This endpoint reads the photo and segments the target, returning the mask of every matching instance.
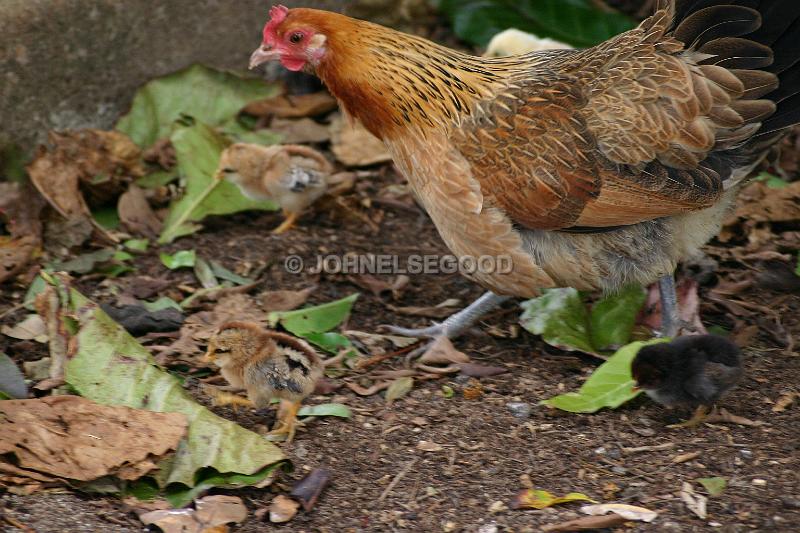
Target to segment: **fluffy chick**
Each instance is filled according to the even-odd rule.
[[[522,55],[530,52],[555,49],[568,49],[573,48],[569,45],[549,38],[542,38],[535,35],[514,28],[510,28],[495,35],[490,41],[484,54],[484,57],[500,57],[518,55]]]
[[[656,402],[669,407],[676,406],[696,407],[696,412],[690,420],[671,427],[690,427],[698,425],[706,419],[709,409],[729,390],[733,387],[742,375],[742,365],[739,347],[723,337],[712,335],[682,336],[670,342],[655,344],[643,347],[637,354],[632,363],[631,371],[638,388],[642,389]]]
[[[231,395],[227,398],[217,397],[217,404],[242,404],[263,408],[268,406],[273,397],[281,400],[275,427],[269,434],[274,435],[286,435],[286,442],[292,441],[299,422],[297,416],[302,400],[312,393],[318,380],[322,375],[322,363],[314,349],[305,342],[289,335],[265,329],[255,323],[243,322],[230,322],[223,325],[209,343],[206,359],[218,365],[224,378],[233,386],[247,390],[248,400]]]
[[[217,179],[225,179],[237,185],[244,195],[250,198],[261,201],[269,200],[278,203],[286,217],[283,223],[274,230],[275,234],[283,233],[292,227],[302,212],[327,191],[327,178],[333,170],[332,165],[319,153],[308,147],[297,145],[282,145],[264,146],[253,144],[235,143],[223,151],[216,176]]]

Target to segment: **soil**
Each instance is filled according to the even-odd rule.
[[[507,373],[479,380],[482,393],[474,399],[475,382],[457,375],[418,383],[409,395],[388,407],[381,393],[363,398],[343,387],[329,395],[309,397],[308,404],[342,400],[355,412],[352,419],[316,419],[285,450],[294,463],[294,472],[282,475],[269,488],[228,491],[243,498],[251,512],[246,522],[231,529],[243,532],[271,530],[296,531],[538,531],[540,526],[579,517],[577,503],[541,510],[508,510],[514,496],[528,485],[560,495],[578,490],[598,501],[640,505],[660,512],[654,525],[630,523],[622,528],[631,531],[800,531],[800,408],[795,404],[778,413],[771,410],[781,394],[798,391],[800,359],[764,318],[743,318],[737,327],[756,324],[759,331],[745,347],[746,377],[723,402],[728,411],[758,422],[759,426],[708,424],[693,429],[673,430],[665,426],[688,416],[687,412],[669,411],[642,397],[617,409],[586,415],[559,413],[537,404],[540,400],[579,386],[599,362],[591,357],[556,350],[523,330],[516,338],[500,338],[486,333],[516,325],[520,310],[513,301],[454,343],[477,363],[506,367]],[[448,253],[427,216],[409,201],[406,207],[397,202],[375,203],[362,211],[375,223],[376,232],[357,217],[342,216],[342,210],[320,209],[302,218],[298,228],[280,237],[268,232],[280,222],[280,215],[251,213],[210,220],[203,232],[180,240],[168,249],[192,249],[233,269],[245,263],[268,263],[261,290],[299,289],[318,284],[309,303],[322,303],[357,291],[361,293],[346,328],[372,332],[381,324],[424,325],[428,320],[395,314],[388,306],[430,306],[454,297],[465,303],[481,294],[481,289],[459,275],[416,275],[396,302],[388,292],[377,297],[342,275],[285,272],[283,258],[296,253],[310,264],[318,254],[441,254]],[[61,490],[24,496],[0,494],[0,507],[10,518],[39,532],[143,531],[134,511],[115,498]],[[330,469],[332,482],[310,513],[301,512],[288,524],[276,525],[257,519],[255,513],[317,466]],[[800,298],[755,286],[737,297],[778,310],[787,333],[800,338]],[[685,481],[704,494],[696,478],[723,476],[729,484],[722,494],[708,499],[708,518],[702,521],[689,510],[678,494]],[[136,259],[137,273],[169,278],[173,285],[190,280],[192,274],[165,270],[154,251]],[[45,356],[45,348],[0,337],[0,348],[19,362]],[[387,169],[381,176],[359,182],[357,196],[373,197],[401,179]],[[99,301],[113,301],[106,282],[90,276],[79,280],[78,288]],[[271,422],[250,412],[215,407],[219,414],[254,429]],[[701,310],[705,325],[731,327],[733,318],[705,300]],[[5,287],[1,314],[22,297],[25,287]],[[532,407],[529,418],[516,418],[506,404],[525,401]],[[374,367],[386,370],[403,368],[406,358],[401,354]],[[16,324],[25,312],[6,314],[0,324]],[[729,265],[715,274],[718,282],[737,270]],[[356,371],[350,371],[335,381],[359,379]],[[447,399],[442,386],[451,387],[456,393]],[[631,452],[637,447],[660,447],[649,451]],[[420,442],[438,444],[422,451]],[[195,386],[198,400],[209,402]],[[5,523],[3,531],[17,531]]]

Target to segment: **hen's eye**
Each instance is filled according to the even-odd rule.
[[[303,38],[303,34],[299,32],[295,32],[297,33],[293,33],[290,37],[290,42],[294,44],[295,44],[299,43],[302,39]]]

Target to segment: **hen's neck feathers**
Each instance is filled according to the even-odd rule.
[[[511,78],[532,69],[531,58],[480,58],[450,49],[422,38],[406,34],[364,21],[320,11],[314,13],[316,26],[326,35],[328,51],[316,69],[316,73],[352,116],[358,119],[377,137],[386,138],[410,128],[447,128],[455,126],[473,113],[477,102],[490,98],[508,85]]]

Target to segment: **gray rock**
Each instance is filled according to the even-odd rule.
[[[109,128],[128,107],[136,89],[149,80],[200,62],[214,67],[245,70],[250,52],[259,44],[261,31],[271,3],[260,0],[173,0],[162,2],[141,0],[1,0],[0,6],[0,148],[14,142],[30,151],[36,141],[43,141],[48,130],[87,127]],[[350,0],[284,0],[285,5],[341,10],[354,2]]]

